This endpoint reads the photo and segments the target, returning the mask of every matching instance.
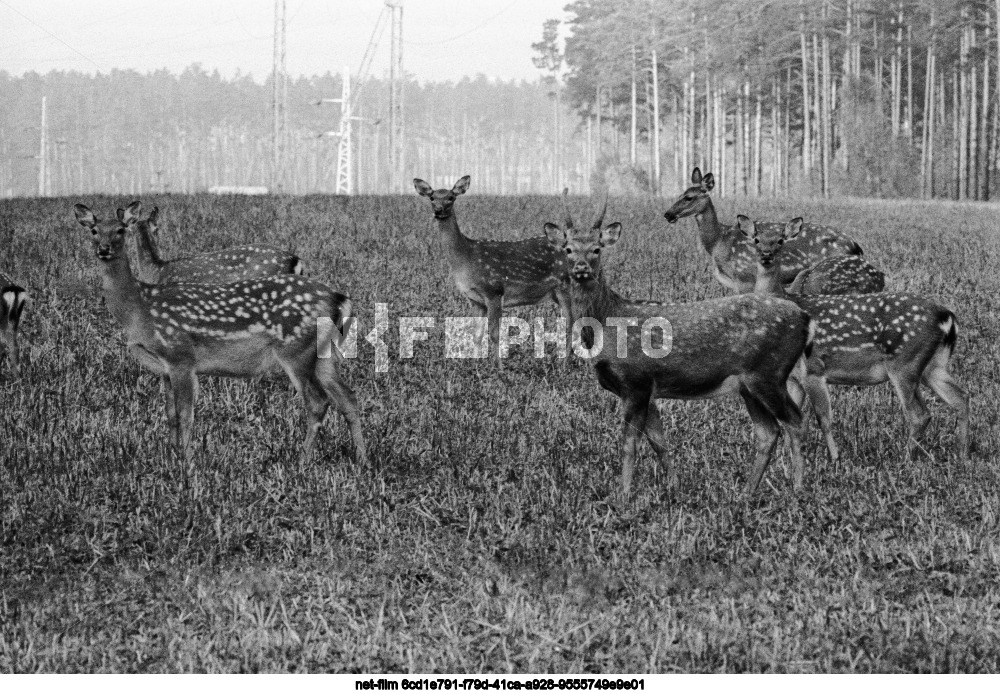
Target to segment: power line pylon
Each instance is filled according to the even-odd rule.
[[[402,52],[402,10],[403,0],[384,0],[392,13],[390,80],[389,137],[390,161],[390,193],[404,192],[402,187],[405,149],[404,142],[403,109],[403,84],[404,80]]]
[[[275,0],[274,34],[273,77],[272,105],[273,109],[273,123],[272,134],[273,140],[272,189],[276,192],[282,192],[285,184],[285,146],[287,118],[287,86],[285,30],[286,26],[286,0]]]

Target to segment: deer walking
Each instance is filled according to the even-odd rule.
[[[461,233],[454,209],[455,198],[469,190],[470,176],[464,176],[450,189],[434,189],[422,179],[413,179],[417,193],[429,199],[446,248],[451,276],[461,294],[467,298],[476,310],[478,317],[487,317],[490,346],[496,348],[499,359],[499,328],[503,308],[537,304],[549,296],[556,302],[568,327],[572,322],[569,295],[564,282],[568,267],[565,256],[552,247],[544,236],[516,241],[501,241],[472,239]]]
[[[885,286],[885,274],[870,264],[861,256],[846,255],[827,258],[799,273],[786,290],[791,294],[822,295],[863,294],[882,292]]]
[[[154,207],[145,221],[138,218],[140,207],[136,207],[134,211],[130,207],[126,212],[124,223],[135,231],[138,262],[138,278],[140,282],[151,284],[169,284],[183,282],[206,284],[222,284],[244,280],[287,274],[303,275],[304,265],[298,256],[272,246],[260,244],[246,245],[164,261],[159,254],[156,239],[158,227],[158,208]]]
[[[933,301],[917,295],[891,292],[855,295],[830,296],[786,295],[779,269],[780,256],[802,229],[802,218],[795,218],[778,230],[770,225],[762,229],[747,217],[739,215],[738,227],[753,243],[758,255],[758,273],[755,292],[764,295],[787,297],[808,313],[816,326],[812,352],[808,359],[803,385],[814,408],[825,437],[831,461],[838,462],[839,450],[832,434],[832,418],[828,384],[858,386],[868,386],[891,382],[898,396],[908,424],[908,457],[914,458],[919,448],[919,438],[931,419],[919,391],[921,383],[929,388],[957,412],[957,445],[960,455],[968,456],[969,403],[967,394],[948,371],[948,364],[957,340],[957,320],[953,312]]]
[[[738,229],[720,224],[709,193],[714,187],[714,175],[710,173],[703,175],[697,166],[691,176],[692,184],[665,213],[664,217],[672,224],[682,217],[695,216],[702,244],[713,260],[716,279],[725,287],[741,294],[752,291],[756,281],[756,253]],[[861,256],[863,252],[859,244],[849,236],[829,227],[809,224],[804,226],[802,234],[785,251],[778,271],[781,284],[791,283],[800,272],[829,257],[843,255]],[[779,226],[775,223],[760,223]]]
[[[810,318],[790,301],[747,294],[685,304],[638,302],[622,297],[610,288],[602,273],[601,252],[619,241],[622,226],[617,222],[602,228],[607,201],[592,228],[577,231],[567,210],[564,228],[552,223],[544,224],[547,237],[571,262],[570,293],[574,318],[594,318],[604,326],[630,319],[639,324],[651,318],[667,319],[671,327],[672,344],[666,356],[650,356],[642,347],[642,334],[629,334],[624,354],[616,341],[609,338],[593,361],[599,385],[621,398],[625,412],[621,488],[623,498],[630,495],[638,437],[644,432],[662,463],[669,469],[663,430],[655,399],[706,399],[740,393],[752,420],[756,438],[756,453],[747,489],[755,492],[772,457],[782,426],[799,427],[802,415],[785,388],[788,375],[810,343]],[[677,480],[675,471],[671,472],[671,485]]]
[[[20,373],[19,347],[17,334],[22,313],[28,297],[26,289],[0,270],[0,360],[5,354],[9,354],[12,371],[16,374]]]
[[[329,318],[341,332],[352,311],[350,299],[317,282],[293,275],[247,280],[226,284],[190,284],[154,285],[139,283],[133,276],[124,245],[129,221],[138,215],[139,203],[135,202],[108,221],[99,220],[89,208],[79,203],[74,207],[77,221],[91,232],[108,308],[125,330],[130,352],[142,366],[161,377],[166,397],[166,413],[173,443],[191,465],[190,447],[199,374],[243,378],[253,377],[282,369],[305,400],[308,431],[302,450],[302,462],[308,460],[318,431],[331,402],[340,410],[349,425],[359,463],[368,461],[355,395],[338,373],[337,358],[319,359],[317,333],[323,329],[320,318]]]

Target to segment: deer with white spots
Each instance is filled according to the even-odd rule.
[[[739,293],[751,292],[756,282],[756,255],[753,248],[739,232],[737,228],[724,225],[719,221],[710,194],[714,186],[714,176],[711,172],[702,176],[700,169],[694,168],[691,178],[692,184],[663,215],[671,225],[683,217],[695,216],[702,245],[712,258],[716,279],[725,287]],[[861,256],[863,252],[859,244],[849,236],[829,227],[810,224],[804,226],[802,234],[787,246],[778,271],[781,284],[790,284],[800,272],[829,257],[844,255]],[[761,222],[761,226],[767,225],[783,228],[783,224]]]
[[[125,247],[128,224],[138,213],[139,203],[132,203],[128,210],[118,209],[115,218],[102,222],[82,203],[75,206],[76,221],[90,231],[102,278],[105,298],[110,312],[124,328],[130,352],[142,366],[161,377],[165,393],[167,418],[173,443],[190,465],[190,448],[199,375],[249,378],[283,369],[305,401],[308,428],[301,459],[307,461],[330,403],[334,404],[347,420],[359,462],[368,460],[355,395],[338,373],[338,352],[332,349],[333,358],[320,359],[318,349],[330,323],[342,332],[351,313],[351,300],[318,282],[292,275],[247,280],[226,284],[178,284],[154,285],[137,282],[132,273]]]
[[[869,294],[830,296],[787,295],[778,271],[780,257],[789,242],[801,232],[802,218],[795,218],[778,231],[770,227],[762,229],[740,214],[737,226],[756,248],[758,256],[758,274],[755,293],[787,297],[808,313],[815,325],[815,337],[803,384],[822,428],[831,460],[837,462],[840,454],[832,434],[832,419],[828,385],[868,386],[891,382],[898,396],[908,423],[908,457],[914,457],[919,449],[919,439],[929,422],[929,415],[919,390],[921,383],[927,386],[957,412],[957,447],[961,456],[968,455],[969,406],[967,394],[949,372],[948,366],[957,338],[957,321],[954,313],[933,301],[917,295],[891,292]]]
[[[499,359],[498,337],[502,308],[536,304],[549,297],[556,301],[568,327],[572,323],[569,296],[564,282],[568,268],[564,255],[558,252],[542,237],[513,241],[480,240],[466,237],[459,228],[454,208],[455,199],[469,190],[470,176],[464,176],[450,189],[434,189],[422,179],[413,179],[416,192],[430,200],[434,216],[444,241],[452,278],[461,294],[466,297],[477,311],[479,317],[487,317],[491,350],[496,348]]]
[[[885,274],[867,262],[862,256],[847,255],[827,258],[813,266],[802,271],[788,287],[787,291],[792,294],[822,295],[863,294],[881,292],[885,286]]]
[[[641,327],[648,319],[668,320],[672,337],[667,354],[654,354],[643,346],[642,330],[628,331],[623,352],[621,348],[622,335],[605,339],[599,353],[591,357],[600,386],[621,398],[625,412],[622,462],[621,491],[626,500],[630,493],[638,438],[644,433],[666,469],[670,470],[670,484],[675,484],[677,475],[669,464],[663,429],[654,399],[704,399],[741,394],[753,422],[757,447],[748,489],[755,492],[772,457],[782,427],[799,427],[802,415],[785,388],[788,375],[809,345],[811,328],[808,316],[790,301],[748,294],[684,304],[632,301],[614,292],[603,278],[601,252],[619,241],[622,224],[614,223],[602,228],[607,203],[591,229],[576,230],[567,210],[565,228],[549,223],[544,228],[551,243],[568,257],[571,264],[570,293],[574,318],[594,318],[603,326],[627,323]],[[596,329],[591,342],[581,333],[585,347],[597,350]]]
[[[126,212],[125,224],[134,230],[138,261],[137,276],[140,281],[149,284],[168,284],[182,282],[209,284],[221,284],[243,280],[287,274],[303,275],[304,265],[297,255],[268,245],[260,244],[245,245],[164,261],[159,255],[156,238],[159,224],[157,206],[144,221],[138,218],[140,207],[136,207],[134,211],[130,208]]]
[[[19,374],[19,350],[17,334],[23,309],[27,301],[27,292],[23,287],[7,275],[0,271],[0,360],[6,352],[9,356],[12,370],[15,374]]]

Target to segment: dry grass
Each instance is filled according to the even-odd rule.
[[[601,390],[586,365],[515,356],[501,372],[486,362],[443,360],[440,328],[405,362],[393,357],[388,374],[372,373],[373,349],[363,342],[346,375],[359,394],[373,462],[369,469],[354,465],[345,428],[334,418],[313,462],[300,468],[296,455],[303,433],[301,406],[283,378],[252,384],[206,379],[196,418],[197,466],[190,474],[167,453],[160,386],[126,355],[120,330],[101,305],[89,240],[72,219],[72,200],[0,201],[1,262],[29,285],[34,300],[23,323],[29,362],[21,378],[0,374],[0,671],[577,671],[995,671],[1000,669],[1000,496],[998,486],[998,209],[992,206],[878,202],[743,201],[738,211],[773,220],[798,215],[853,231],[896,289],[934,294],[959,315],[960,336],[954,371],[972,394],[974,455],[968,462],[952,457],[954,417],[935,400],[925,460],[903,463],[904,420],[889,387],[834,391],[843,462],[833,470],[812,427],[805,492],[793,494],[785,461],[769,470],[757,499],[742,497],[752,451],[749,421],[739,402],[667,402],[660,406],[682,486],[672,495],[645,445],[637,474],[638,495],[629,509],[612,506],[620,426],[616,399]],[[400,198],[146,198],[161,207],[166,256],[254,240],[294,247],[309,263],[309,273],[352,295],[364,325],[371,325],[375,302],[389,302],[391,315],[469,315],[451,286],[426,204],[414,195]],[[634,297],[691,300],[720,295],[690,220],[671,227],[661,218],[665,203],[613,200],[608,219],[624,222],[624,239],[605,261],[613,285]],[[558,199],[466,197],[456,207],[470,235],[523,237],[560,218]],[[549,305],[517,310],[518,316],[557,315]],[[87,200],[100,214],[129,200]],[[738,208],[723,199],[722,219],[732,219]]]

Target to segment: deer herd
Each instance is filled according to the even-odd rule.
[[[545,223],[544,235],[513,242],[469,238],[460,231],[454,203],[471,185],[467,175],[449,189],[434,189],[422,179],[414,179],[416,192],[430,201],[456,288],[486,320],[490,349],[498,355],[502,308],[555,300],[566,326],[582,323],[619,326],[618,341],[596,339],[592,330],[579,333],[600,385],[621,399],[624,413],[620,494],[630,498],[638,441],[645,435],[675,485],[678,476],[670,461],[657,399],[708,399],[739,393],[750,416],[757,444],[747,490],[755,493],[784,432],[792,465],[794,489],[801,489],[805,470],[801,443],[810,409],[815,411],[831,461],[839,461],[829,385],[867,386],[891,382],[908,424],[907,458],[916,457],[929,416],[919,388],[925,384],[957,413],[956,448],[963,458],[969,451],[969,397],[947,369],[957,338],[956,314],[927,297],[885,290],[885,275],[866,261],[859,243],[844,233],[795,218],[787,222],[754,221],[740,214],[734,226],[721,224],[711,200],[714,176],[695,169],[689,186],[664,215],[669,223],[693,215],[717,280],[734,294],[691,303],[636,301],[620,295],[608,283],[602,270],[602,253],[621,239],[622,224],[604,224],[608,198],[592,226],[575,226],[564,194],[563,224]],[[159,211],[155,208],[143,219],[139,201],[102,219],[82,203],[75,206],[76,221],[90,233],[107,307],[124,331],[129,351],[142,367],[160,377],[166,402],[166,417],[173,449],[189,464],[199,375],[249,378],[283,370],[305,402],[307,434],[300,453],[304,462],[309,456],[331,403],[346,419],[358,462],[367,463],[368,456],[357,398],[342,376],[339,351],[324,359],[316,347],[328,338],[338,346],[352,313],[351,298],[304,276],[305,265],[297,255],[267,245],[248,245],[166,261],[157,252]],[[0,356],[6,353],[13,374],[19,374],[18,328],[28,297],[25,288],[0,271]],[[653,355],[635,326],[652,318],[667,326],[662,349]],[[132,234],[139,265],[133,272],[125,245]]]

